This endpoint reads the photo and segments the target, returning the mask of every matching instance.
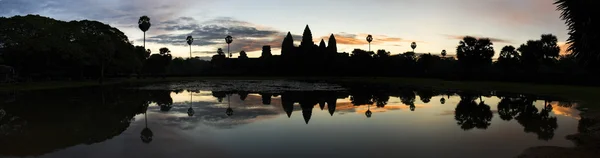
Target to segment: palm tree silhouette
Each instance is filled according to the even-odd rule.
[[[553,3],[557,6],[557,10],[562,11],[560,16],[565,22],[568,28],[570,37],[567,40],[567,44],[569,44],[568,51],[571,51],[573,56],[582,64],[587,68],[596,69],[600,60],[597,58],[600,48],[597,44],[600,40],[600,32],[597,31],[599,14],[593,14],[594,7],[596,7],[596,1],[590,0],[557,0]]]
[[[369,34],[366,38],[366,39],[369,44],[369,51],[371,51],[371,43],[373,40],[373,39],[372,35]]]
[[[192,36],[190,35],[191,36],[187,36],[186,40],[188,45],[189,45],[190,49],[190,58],[192,58],[192,53],[191,46],[194,40]]]
[[[446,50],[442,50],[441,54],[443,58],[444,56],[444,59],[447,54]]]
[[[415,52],[415,49],[417,46],[416,42],[412,42],[411,45],[412,50],[413,48],[413,52]]]
[[[232,54],[230,52],[230,45],[232,42],[233,41],[232,36],[228,35],[225,39],[227,44],[228,44],[228,50],[229,58],[233,57],[232,56]]]
[[[148,128],[147,119],[147,112],[144,112],[145,120],[145,128],[142,130],[140,138],[141,138],[142,142],[148,144],[152,141],[153,137],[153,132]]]
[[[440,100],[441,105],[442,104],[445,104],[446,100],[446,99],[442,97]]]
[[[144,32],[144,38],[143,42],[144,50],[146,50],[145,45],[145,37],[146,31],[148,31],[151,26],[150,19],[149,17],[144,15],[145,16],[141,16],[138,21],[138,26],[140,29],[140,30]]]

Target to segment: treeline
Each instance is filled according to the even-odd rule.
[[[13,68],[21,81],[38,80],[101,79],[105,76],[114,77],[135,76],[140,77],[193,76],[356,76],[417,77],[439,78],[450,80],[485,80],[563,84],[576,84],[595,85],[598,78],[592,69],[583,69],[573,56],[566,55],[560,56],[556,36],[547,34],[536,40],[531,40],[517,47],[509,46],[502,48],[498,58],[494,60],[495,50],[490,39],[479,39],[472,37],[466,37],[457,43],[456,56],[446,57],[446,51],[441,52],[442,56],[411,52],[391,55],[387,50],[368,51],[357,49],[349,53],[338,53],[335,38],[332,34],[327,44],[322,40],[317,46],[312,40],[312,35],[307,25],[300,46],[294,46],[291,34],[283,39],[281,55],[271,55],[270,46],[264,46],[261,58],[248,58],[245,52],[240,52],[239,58],[229,58],[219,49],[210,61],[204,61],[197,58],[173,58],[168,48],[162,48],[154,54],[140,46],[134,46],[122,32],[108,25],[95,21],[86,20],[65,22],[35,15],[0,18],[0,65],[7,65]]]
[[[36,15],[28,15],[26,16],[16,16],[8,18],[0,17],[0,65],[8,65],[14,69],[20,80],[57,80],[80,79],[100,79],[104,76],[129,76],[133,74],[156,74],[165,71],[161,69],[172,60],[167,49],[161,49],[159,53],[150,56],[151,52],[140,46],[134,46],[124,33],[117,29],[101,22],[87,20],[66,22]]]
[[[215,56],[212,61],[213,67],[208,74],[221,75],[240,75],[261,76],[265,75],[284,76],[376,76],[399,77],[421,77],[438,78],[452,80],[483,80],[567,84],[596,84],[597,77],[577,64],[574,57],[569,55],[561,55],[556,36],[545,33],[540,39],[528,41],[517,48],[513,46],[506,46],[501,49],[498,59],[494,59],[495,51],[492,42],[488,39],[477,39],[473,37],[466,37],[460,41],[457,47],[457,53],[455,57],[447,57],[444,49],[441,56],[430,54],[418,54],[412,51],[394,55],[385,50],[379,50],[372,52],[356,49],[350,53],[337,53],[333,56],[324,54],[320,55],[311,54],[300,51],[295,54],[301,54],[290,58],[285,56],[270,56],[253,59],[240,58],[236,59]]]

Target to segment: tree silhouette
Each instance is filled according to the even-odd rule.
[[[596,9],[596,2],[591,0],[556,0],[554,4],[557,5],[557,9],[561,11],[561,17],[565,22],[568,28],[570,37],[567,39],[568,49],[574,56],[578,62],[590,70],[597,71],[600,63],[600,58],[597,57],[600,52],[600,45],[596,44],[600,42],[600,33],[597,29],[600,25],[598,22],[600,17],[592,12]]]
[[[413,51],[414,53],[417,46],[416,42],[412,42],[411,45],[412,50],[413,48]]]
[[[525,44],[521,45],[518,49],[522,54],[522,62],[528,66],[533,68],[537,68],[541,63],[547,63],[555,61],[559,55],[560,49],[557,44],[557,40],[556,36],[549,34],[542,35],[540,40],[530,40]]]
[[[217,55],[219,55],[222,56],[220,55],[224,56],[225,55],[222,49],[220,48],[218,48],[217,53]]]
[[[111,38],[109,36],[103,35],[98,37],[97,42],[97,44],[101,47],[98,47],[96,54],[98,56],[97,59],[99,59],[100,67],[100,76],[99,83],[102,84],[104,80],[105,74],[106,65],[108,65],[114,55],[116,50]]]
[[[390,52],[389,52],[385,50],[381,49],[376,51],[378,52],[375,54],[375,57],[380,58],[385,58],[390,57]]]
[[[494,52],[493,43],[487,38],[477,39],[473,37],[467,36],[463,38],[463,40],[459,42],[459,46],[457,48],[457,57],[460,64],[462,64],[463,68],[467,70],[471,70],[485,66],[490,65],[492,61],[492,57],[494,56]]]
[[[500,53],[500,56],[498,60],[505,60],[516,59],[518,60],[520,56],[518,52],[517,52],[515,47],[508,45],[503,47]]]
[[[141,16],[138,21],[138,26],[140,29],[140,30],[144,32],[144,39],[143,44],[145,50],[145,37],[146,31],[148,31],[151,26],[150,19],[149,17],[144,15],[145,16]]]
[[[515,67],[520,63],[520,58],[521,58],[520,54],[516,51],[515,47],[508,45],[509,46],[504,46],[501,51],[497,63],[501,65],[504,69],[508,71],[513,69]]]
[[[247,53],[246,52],[242,50],[239,54],[239,57],[237,58],[242,59],[248,59]]]
[[[193,40],[194,40],[192,36],[187,36],[186,40],[188,45],[189,45],[190,49],[190,58],[192,58],[192,53],[191,46],[193,42]]]

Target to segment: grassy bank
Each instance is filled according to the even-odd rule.
[[[560,85],[550,85],[534,84],[518,83],[496,82],[474,81],[463,82],[461,81],[447,81],[436,79],[408,78],[365,77],[349,77],[341,78],[319,77],[227,77],[169,77],[164,79],[160,78],[155,78],[137,79],[133,78],[127,79],[112,79],[105,82],[104,85],[125,84],[146,84],[163,82],[182,81],[207,80],[263,80],[280,79],[303,80],[321,80],[339,82],[363,83],[368,84],[372,83],[379,84],[388,84],[396,86],[404,86],[427,87],[445,89],[483,91],[489,91],[493,90],[506,92],[531,94],[560,97],[566,99],[579,101],[593,109],[599,102],[596,96],[600,96],[600,87],[591,87]],[[38,82],[0,85],[0,91],[21,91],[66,88],[70,88],[91,86],[95,86],[99,85],[97,81],[53,81],[51,82]]]

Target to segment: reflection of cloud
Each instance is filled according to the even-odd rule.
[[[351,113],[355,113],[362,114],[366,112],[369,108],[368,105],[355,106],[349,101],[351,100],[338,100],[336,108],[336,113],[342,113],[340,114]],[[379,112],[385,112],[397,110],[409,110],[410,108],[411,107],[404,104],[398,103],[400,104],[390,104],[384,105],[386,106],[382,108],[378,107],[374,104],[370,106],[370,111],[374,113]],[[429,105],[425,104],[415,104],[416,109],[429,107]]]
[[[577,106],[577,104],[573,105],[573,107],[567,107],[559,106],[559,102],[553,102],[549,103],[552,105],[552,111],[555,115],[560,116],[565,116],[574,118],[578,120],[582,119],[581,118],[579,115],[579,111],[575,109]]]
[[[233,116],[227,116],[225,113],[228,106],[226,97],[222,103],[216,102],[214,97],[210,96],[210,98],[204,95],[194,95],[193,107],[195,114],[191,117],[187,116],[187,111],[190,106],[189,101],[189,93],[180,93],[178,94],[172,93],[173,98],[182,98],[180,99],[176,99],[170,111],[166,112],[158,112],[166,115],[160,120],[164,120],[164,124],[168,126],[175,126],[184,129],[194,129],[198,124],[202,124],[218,128],[233,128],[237,126],[251,123],[267,119],[272,119],[284,112],[280,107],[281,107],[279,98],[272,98],[272,105],[262,105],[262,97],[258,95],[248,95],[245,101],[239,100],[239,95],[232,95],[230,98],[231,102],[230,106],[234,112]],[[152,106],[148,109],[155,111],[159,111],[159,107],[155,106]]]
[[[512,41],[504,39],[494,38],[478,36],[464,35],[454,35],[442,34],[445,36],[449,39],[451,39],[462,40],[464,37],[469,36],[477,38],[477,39],[486,38],[490,39],[491,42],[496,43],[513,43]]]

